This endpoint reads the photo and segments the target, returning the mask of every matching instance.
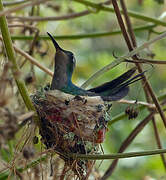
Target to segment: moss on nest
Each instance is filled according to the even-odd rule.
[[[69,94],[64,93],[58,90],[50,90],[47,88],[46,90],[42,89],[38,91],[33,95],[32,99],[38,113],[41,122],[40,133],[42,137],[42,141],[46,146],[48,148],[52,148],[57,151],[60,155],[71,168],[75,174],[81,176],[86,174],[88,170],[89,166],[93,164],[93,161],[74,160],[62,155],[69,153],[92,154],[99,153],[99,143],[102,143],[104,140],[105,134],[107,127],[107,121],[105,120],[106,108],[104,102],[99,96],[93,97],[74,96]]]

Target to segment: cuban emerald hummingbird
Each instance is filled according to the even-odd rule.
[[[52,90],[56,89],[68,94],[84,96],[101,96],[101,98],[105,101],[112,101],[119,100],[126,96],[128,94],[129,90],[129,85],[143,78],[140,76],[144,73],[137,74],[136,76],[132,77],[136,70],[136,68],[133,68],[129,70],[120,76],[113,80],[105,83],[97,87],[91,89],[85,90],[79,87],[72,83],[72,75],[75,68],[76,61],[73,53],[69,51],[62,49],[58,44],[50,33],[48,33],[48,34],[52,41],[56,50],[55,58],[54,73],[50,89]]]

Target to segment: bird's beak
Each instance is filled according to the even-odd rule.
[[[47,32],[47,33],[52,41],[54,45],[54,46],[56,49],[57,50],[62,50],[62,49],[55,40],[51,34]]]

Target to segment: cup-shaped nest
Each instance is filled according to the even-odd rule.
[[[46,146],[48,148],[52,148],[61,154],[73,153],[88,154],[93,154],[98,153],[99,143],[103,143],[105,135],[107,123],[105,119],[106,107],[103,100],[98,96],[93,97],[79,96],[75,96],[68,94],[62,92],[58,90],[50,90],[48,91],[39,91],[34,95],[32,99],[37,111],[40,118],[40,133],[42,137],[42,141]],[[87,168],[89,162],[77,161],[77,166],[82,170],[79,170],[79,174],[85,172]],[[69,162],[67,163],[72,165],[73,161],[67,158],[63,157],[64,160]]]

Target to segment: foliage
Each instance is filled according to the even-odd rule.
[[[166,95],[165,94],[166,82],[165,78],[166,74],[165,67],[165,35],[164,33],[166,25],[165,18],[165,12],[163,6],[164,1],[150,0],[130,0],[126,1],[122,0],[118,1],[118,6],[125,11],[119,12],[115,0],[109,1],[65,0],[61,1],[45,0],[36,1],[18,0],[13,1],[11,0],[1,1],[0,22],[0,26],[2,34],[0,37],[0,97],[0,112],[1,116],[0,121],[0,179],[7,179],[7,177],[12,179],[23,178],[39,179],[42,174],[44,180],[51,175],[53,179],[64,178],[64,174],[70,177],[70,173],[67,168],[57,154],[50,149],[46,149],[41,140],[38,130],[40,123],[36,114],[30,98],[37,90],[41,89],[51,82],[53,69],[55,50],[46,32],[51,33],[62,47],[73,52],[77,61],[77,64],[72,81],[81,86],[93,74],[102,68],[107,67],[101,72],[99,78],[96,73],[90,84],[85,85],[91,87],[107,82],[123,73],[128,69],[136,65],[139,72],[146,70],[143,82],[137,82],[131,86],[130,91],[125,101],[112,102],[112,106],[107,117],[109,126],[105,141],[102,145],[104,154],[118,153],[137,151],[164,149],[165,145],[164,141],[166,125],[165,110]],[[160,179],[165,178],[166,161],[163,153],[156,156],[151,156],[137,157],[119,160],[116,167],[117,160],[111,161],[105,160],[101,162],[97,160],[94,170],[89,174],[90,178],[103,179],[130,179]],[[125,112],[126,108],[137,111],[138,115],[135,119],[129,120]],[[127,15],[124,7],[127,7],[128,13]],[[120,13],[124,17],[122,22],[121,19]],[[126,23],[124,28],[123,21]],[[136,48],[141,46],[143,49]],[[132,54],[133,50],[137,52]],[[132,34],[134,29],[134,37]],[[130,41],[126,41],[128,37]]]

